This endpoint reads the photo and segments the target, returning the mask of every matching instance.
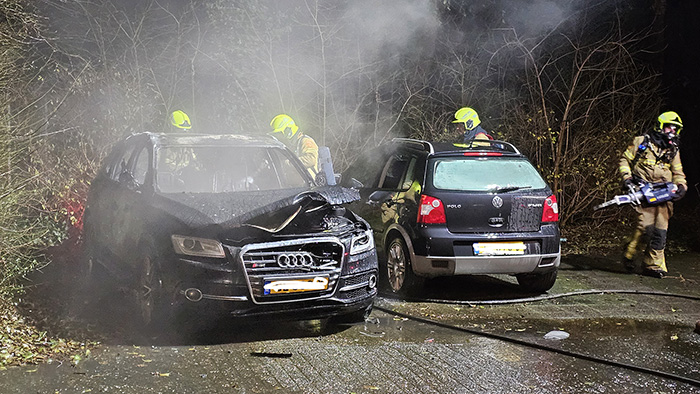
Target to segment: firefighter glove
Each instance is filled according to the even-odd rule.
[[[687,189],[685,185],[683,184],[677,184],[677,189],[675,193],[675,195],[672,200],[675,201],[677,201],[684,197],[684,196],[686,193]]]
[[[632,178],[626,178],[628,179],[624,179],[621,186],[624,193],[625,192],[629,192],[630,190],[634,190],[636,189],[636,185]]]

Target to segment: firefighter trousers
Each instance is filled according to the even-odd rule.
[[[638,213],[638,224],[635,230],[625,248],[625,258],[632,260],[641,249],[644,248],[643,263],[643,268],[651,270],[660,270],[667,273],[664,252],[669,220],[673,213],[673,205],[670,201],[659,205],[647,206],[637,206],[635,208]]]

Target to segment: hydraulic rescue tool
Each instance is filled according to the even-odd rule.
[[[645,202],[651,205],[655,205],[672,200],[677,194],[678,186],[671,182],[660,182],[654,183],[639,181],[632,185],[628,185],[630,192],[624,195],[617,195],[612,199],[594,207],[595,211],[613,205],[621,205],[626,204],[639,205]]]

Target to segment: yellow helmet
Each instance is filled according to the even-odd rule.
[[[181,129],[188,130],[191,128],[191,123],[189,118],[187,114],[180,110],[175,110],[177,111],[172,112],[170,119],[172,125],[176,127]]]
[[[675,134],[679,134],[683,126],[682,121],[680,117],[677,113],[672,111],[668,111],[661,114],[658,118],[659,126],[659,130],[663,130],[664,125],[668,124],[677,126]]]
[[[476,111],[469,107],[463,107],[456,111],[455,116],[455,120],[451,123],[464,123],[466,130],[472,130],[480,124],[480,120]]]
[[[298,132],[298,127],[295,123],[293,119],[289,116],[285,114],[280,114],[271,119],[270,125],[273,129],[273,133],[283,133],[287,138],[291,138]]]

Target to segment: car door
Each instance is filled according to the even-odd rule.
[[[514,232],[535,231],[539,230],[544,200],[547,196],[546,185],[535,169],[526,159],[519,157],[504,157],[482,158],[450,156],[436,158],[432,164],[429,177],[429,193],[444,202],[447,227],[451,233],[465,233]]]
[[[414,227],[416,222],[424,178],[425,160],[425,155],[414,151],[408,150],[401,154],[403,173],[395,194],[394,195],[394,209],[396,217],[395,222],[403,228],[408,233],[410,237],[414,238]]]
[[[115,174],[116,182],[112,199],[113,209],[113,222],[110,245],[114,254],[123,262],[129,263],[132,259],[130,254],[138,247],[138,241],[143,229],[143,221],[147,211],[144,193],[144,188],[152,159],[152,153],[146,138],[128,140],[121,165],[118,169],[118,175]]]
[[[343,186],[357,188],[360,195],[360,200],[349,204],[349,208],[368,222],[374,231],[375,243],[380,241],[379,233],[381,233],[381,212],[376,202],[378,189],[379,180],[393,152],[393,147],[384,145],[377,148],[369,150],[360,156],[347,170],[343,172],[342,181]]]
[[[119,176],[125,169],[133,151],[133,146],[129,146],[124,142],[115,147],[106,161],[105,165],[92,183],[88,203],[86,222],[86,236],[96,248],[98,252],[107,254],[103,262],[106,267],[113,261],[117,249],[113,242],[116,230],[115,221],[118,215],[116,210],[122,186],[119,182]]]
[[[151,206],[151,197],[153,193],[153,187],[150,181],[152,172],[151,164],[153,160],[151,147],[147,140],[141,140],[135,145],[127,167],[120,180],[123,185],[121,189],[121,198],[116,204],[119,215],[120,227],[115,236],[121,251],[122,259],[129,263],[137,262],[130,254],[138,248],[148,227],[147,222],[151,216],[155,214]]]
[[[383,242],[386,232],[393,224],[398,223],[406,215],[406,211],[412,209],[411,206],[416,204],[411,202],[412,197],[411,193],[407,193],[412,185],[412,181],[407,179],[406,175],[409,169],[415,169],[416,157],[403,150],[398,149],[390,156],[381,170],[376,189],[368,195],[366,204],[371,212],[366,218],[374,230],[376,240],[383,250]]]

